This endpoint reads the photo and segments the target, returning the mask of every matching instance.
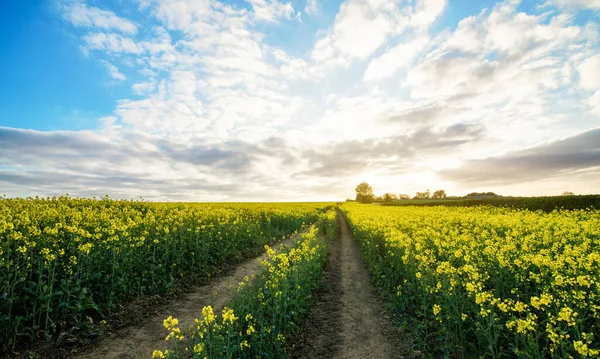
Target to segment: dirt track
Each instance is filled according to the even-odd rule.
[[[360,251],[344,217],[338,212],[339,234],[331,244],[328,262],[323,272],[322,286],[311,302],[311,307],[309,315],[303,326],[302,331],[290,347],[290,358],[365,358],[382,359],[408,357],[407,342],[389,322],[385,308],[371,283],[368,272]],[[167,334],[162,321],[169,315],[178,318],[182,330],[187,328],[199,316],[203,306],[212,305],[215,310],[220,310],[232,297],[239,282],[246,276],[250,277],[260,271],[259,262],[266,258],[266,253],[259,257],[240,264],[231,274],[219,278],[207,285],[199,287],[169,306],[167,310],[147,320],[141,325],[124,328],[102,341],[93,349],[82,354],[78,358],[116,358],[120,359],[141,358],[150,358],[154,349],[168,349],[168,344],[164,339]],[[284,244],[289,245],[296,238],[285,240]]]
[[[360,358],[403,358],[406,350],[402,348],[399,332],[389,322],[384,304],[380,300],[371,283],[368,272],[360,251],[344,217],[338,212],[339,234],[335,241],[331,243],[329,259],[323,275],[322,288],[313,300],[309,316],[303,326],[302,332],[291,349],[291,358],[345,358],[349,359]]]
[[[201,309],[207,305],[212,305],[215,311],[220,310],[231,299],[237,288],[239,282],[243,281],[245,276],[251,277],[260,271],[260,262],[268,257],[265,253],[257,258],[248,260],[238,265],[231,274],[216,279],[207,285],[198,287],[186,295],[175,301],[163,312],[145,321],[140,325],[123,328],[110,337],[106,338],[92,349],[81,354],[76,358],[97,358],[116,359],[150,358],[154,349],[164,350],[168,348],[170,342],[166,342],[165,338],[168,332],[163,325],[163,320],[170,315],[178,319],[180,328],[185,331],[189,326],[193,324],[195,319],[201,317]],[[282,242],[286,246],[290,245],[298,238],[295,236]]]

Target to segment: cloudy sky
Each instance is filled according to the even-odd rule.
[[[567,190],[577,193],[600,193],[600,0],[481,1],[461,0],[244,0],[223,1],[195,0],[34,0],[1,2],[0,16],[0,196],[64,195],[171,200],[223,201],[242,200],[342,200],[353,195],[356,184],[367,180],[378,194],[444,189],[452,196],[475,191],[493,191],[505,195],[555,195]]]

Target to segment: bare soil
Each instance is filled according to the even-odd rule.
[[[308,318],[303,325],[301,332],[290,349],[290,358],[345,358],[349,359],[360,358],[403,358],[412,357],[408,341],[404,333],[390,323],[389,317],[383,304],[371,282],[363,257],[343,215],[338,212],[339,233],[335,241],[330,244],[330,252],[327,264],[324,269],[321,290],[314,296]]]
[[[215,312],[220,311],[234,295],[238,286],[239,282],[243,281],[245,276],[252,278],[260,271],[260,262],[268,258],[267,253],[263,253],[261,256],[241,263],[229,274],[216,278],[206,285],[194,287],[191,291],[176,300],[140,324],[123,328],[102,340],[92,349],[80,354],[76,358],[112,358],[119,359],[150,358],[154,350],[164,350],[169,348],[169,342],[164,341],[168,333],[163,324],[163,320],[169,316],[179,319],[179,327],[184,331],[194,324],[194,319],[201,318],[201,311],[204,306],[212,305]],[[298,238],[294,236],[285,240],[280,244],[273,247],[278,248],[282,245],[289,246]]]

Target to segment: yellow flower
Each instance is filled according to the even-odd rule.
[[[506,327],[510,330],[512,330],[515,325],[517,324],[515,320],[511,320],[507,321],[505,325],[506,325]]]
[[[515,311],[520,313],[524,312],[527,307],[527,305],[519,301],[515,303],[514,309]]]
[[[574,326],[575,324],[574,319],[573,321],[572,316],[576,316],[576,313],[574,314],[572,309],[567,307],[562,307],[558,315],[558,317],[559,321],[563,321],[568,323],[568,326]]]
[[[476,291],[476,289],[474,285],[472,285],[474,284],[470,282],[466,284],[466,287],[467,291],[472,293]]]
[[[213,311],[212,306],[205,306],[202,310],[202,314],[204,318],[204,322],[207,324],[209,324],[215,321],[215,316]]]
[[[153,359],[158,358],[165,358],[165,356],[163,352],[158,350],[154,350],[152,356]]]
[[[506,313],[508,310],[508,306],[505,302],[501,302],[497,304],[498,307],[501,311]]]
[[[202,353],[204,349],[204,345],[201,343],[199,343],[194,346],[194,353],[198,354]]]
[[[587,356],[589,351],[587,344],[586,344],[581,341],[576,341],[573,343],[576,351],[580,354],[584,356]]]
[[[93,245],[92,243],[85,243],[87,244],[82,244],[78,246],[78,250],[87,255],[88,255]]]
[[[184,339],[184,335],[183,334],[179,328],[173,328],[165,340],[169,340],[172,338],[182,341]]]
[[[223,324],[225,324],[228,322],[232,325],[234,321],[238,319],[239,318],[235,317],[233,310],[226,307],[223,310],[222,314]]]
[[[440,313],[441,309],[442,308],[438,305],[436,303],[433,307],[433,312],[435,316],[436,314],[436,316]]]
[[[247,335],[251,335],[256,331],[254,327],[252,326],[254,325],[250,325],[247,329],[246,331]]]
[[[174,318],[171,316],[168,317],[168,318],[163,321],[163,323],[164,327],[168,330],[170,330],[174,327],[178,325],[178,319]]]

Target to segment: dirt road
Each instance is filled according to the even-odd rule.
[[[398,344],[400,337],[398,331],[389,322],[385,309],[370,281],[369,275],[361,253],[344,217],[338,212],[339,234],[335,241],[331,243],[329,261],[323,273],[322,288],[314,299],[309,316],[296,343],[292,347],[290,357],[295,358],[368,358],[377,359],[402,358],[404,354]]]
[[[207,285],[197,287],[192,291],[169,305],[165,311],[145,321],[140,325],[127,327],[116,332],[113,336],[106,338],[92,349],[76,357],[94,359],[98,358],[115,359],[151,358],[154,349],[162,350],[168,349],[170,342],[166,342],[165,338],[168,332],[163,325],[163,320],[169,316],[179,319],[179,327],[185,332],[189,326],[193,324],[195,319],[201,317],[201,309],[207,305],[212,305],[215,311],[220,311],[225,304],[233,297],[240,281],[243,281],[245,276],[252,277],[260,271],[260,262],[267,258],[267,254],[265,253],[258,257],[244,262],[237,266],[231,274],[215,279]],[[298,237],[294,236],[281,243],[289,247]],[[277,244],[276,249],[281,246]]]
[[[398,330],[391,325],[384,306],[371,283],[369,275],[361,253],[344,217],[338,212],[339,233],[337,237],[330,245],[329,259],[323,273],[322,287],[313,298],[309,315],[303,326],[302,331],[291,345],[290,358],[338,358],[353,359],[362,358],[383,359],[408,357],[406,344]],[[168,343],[164,339],[167,334],[162,321],[169,315],[178,318],[182,330],[192,324],[200,315],[203,306],[212,305],[215,310],[220,310],[232,297],[239,283],[246,276],[251,276],[258,273],[260,269],[259,261],[266,259],[266,253],[256,259],[247,261],[238,266],[231,274],[217,279],[205,286],[200,287],[170,305],[166,311],[147,320],[141,325],[124,328],[102,342],[92,350],[82,354],[78,358],[116,358],[120,359],[141,358],[150,358],[154,349],[164,350],[168,348]],[[294,239],[287,239],[283,244],[290,245]]]

